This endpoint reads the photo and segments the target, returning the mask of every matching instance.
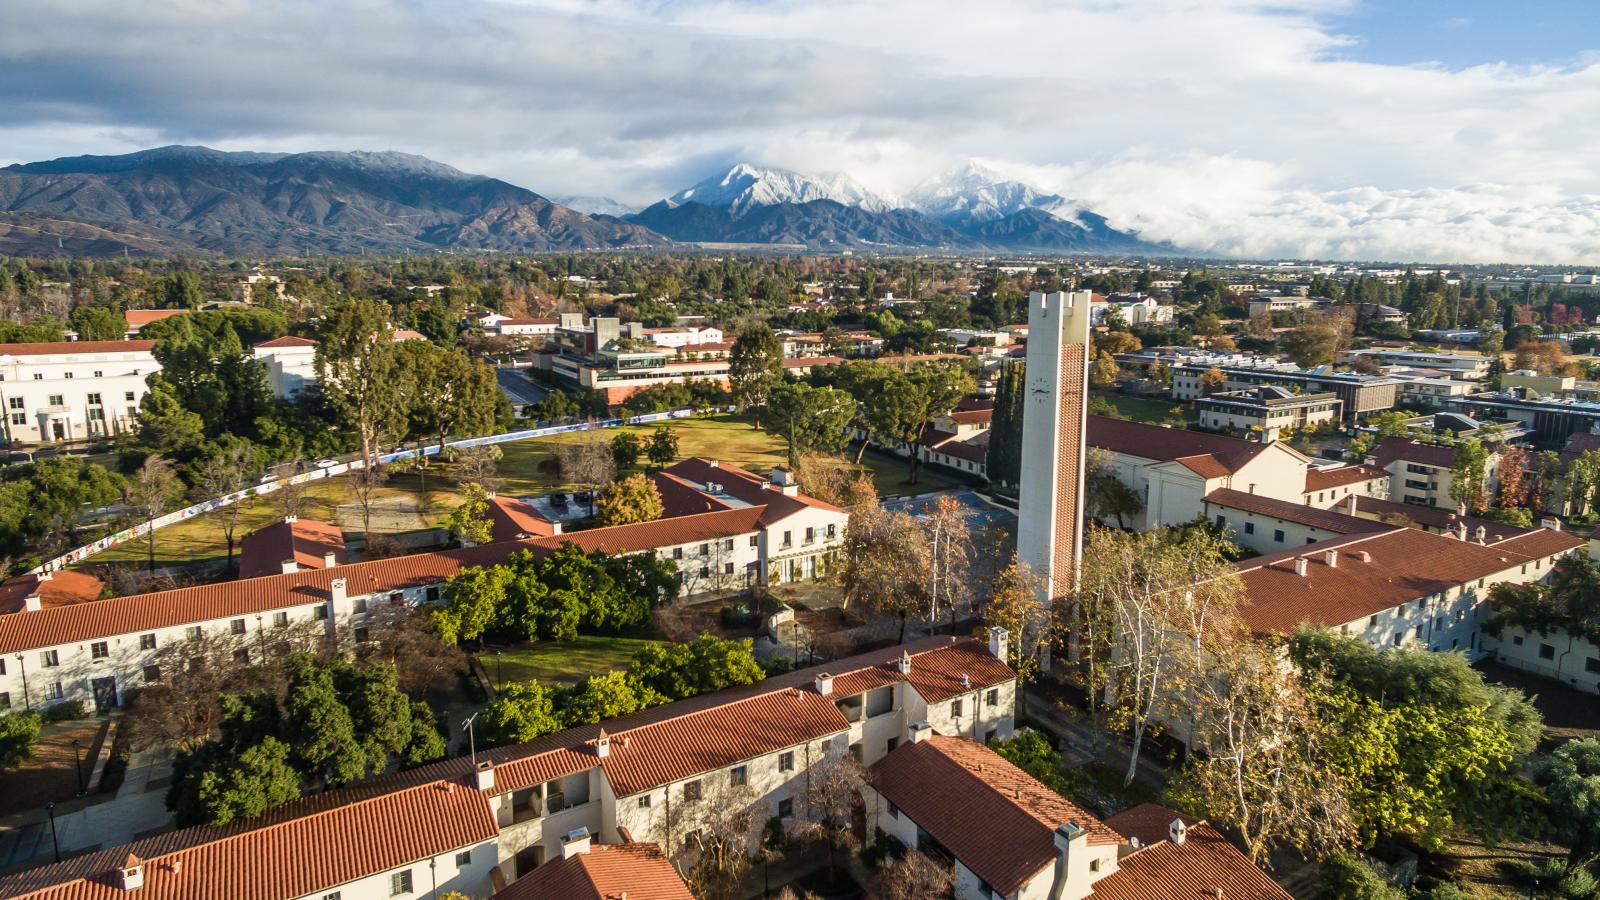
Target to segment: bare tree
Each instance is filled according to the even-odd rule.
[[[768,814],[760,794],[748,784],[735,784],[728,770],[716,770],[694,782],[697,796],[686,796],[690,788],[680,787],[665,801],[662,825],[665,836],[663,847],[682,875],[694,896],[703,900],[736,900],[743,877],[750,868],[761,834],[761,827]]]
[[[198,500],[220,497],[242,491],[251,485],[260,468],[250,446],[242,441],[233,441],[220,446],[200,467],[194,493]],[[241,520],[244,506],[243,501],[236,501],[220,507],[212,515],[224,534],[227,547],[227,564],[231,569],[234,553],[236,532]]]
[[[925,854],[915,850],[908,850],[898,859],[883,866],[874,880],[871,895],[877,900],[933,900],[950,897],[954,889],[954,872],[952,867],[940,863]]]
[[[907,514],[884,509],[873,494],[857,503],[846,526],[841,552],[843,557],[842,578],[844,606],[856,601],[880,614],[897,618],[900,624],[899,640],[904,641],[909,619],[927,609],[928,561],[926,535],[914,518]]]
[[[364,662],[382,661],[395,668],[400,689],[412,697],[447,689],[455,683],[457,675],[465,668],[466,656],[459,649],[440,640],[433,626],[431,608],[414,607],[402,602],[370,603],[365,624],[368,640],[356,643],[349,625],[340,626],[341,646],[356,645],[356,656]]]
[[[278,482],[276,489],[271,494],[273,504],[280,518],[285,519],[291,516],[299,517],[304,514],[306,505],[305,484],[292,482],[287,478]]]
[[[486,492],[495,493],[504,484],[504,479],[499,476],[498,465],[503,456],[501,448],[495,445],[482,445],[465,448],[450,448],[450,457],[455,468],[454,475],[457,483],[476,483],[482,486]]]
[[[953,633],[958,614],[970,601],[970,571],[974,554],[972,535],[966,520],[966,507],[952,496],[940,496],[921,520],[925,537],[921,543],[927,554],[929,613],[930,629],[936,629],[941,615],[948,615]]]
[[[609,440],[600,431],[582,432],[578,438],[558,444],[557,453],[563,476],[574,483],[584,485],[591,491],[591,495],[610,482],[616,474],[616,466]],[[594,515],[594,502],[591,498],[590,515]]]
[[[387,480],[387,469],[380,465],[367,465],[357,470],[352,477],[352,487],[362,511],[363,533],[368,536],[372,533],[371,522],[372,507],[378,490]]]
[[[171,460],[157,455],[150,455],[125,487],[125,502],[141,521],[150,527],[146,536],[148,569],[153,572],[155,568],[155,535],[154,520],[171,510],[181,493],[182,486],[176,474]]]
[[[837,870],[839,853],[856,847],[861,843],[855,828],[858,817],[864,817],[867,776],[865,766],[836,744],[824,744],[824,757],[807,767],[802,797],[807,815],[794,831],[797,838],[821,840],[828,848],[830,881]]]
[[[994,577],[983,606],[983,619],[991,626],[1005,629],[1008,634],[1006,662],[1016,673],[1018,685],[1015,695],[1016,715],[1022,716],[1025,685],[1036,678],[1053,642],[1053,621],[1041,598],[1042,582],[1027,565],[1013,554],[1010,563]]]

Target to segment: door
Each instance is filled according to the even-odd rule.
[[[116,684],[114,676],[93,679],[92,686],[97,714],[105,714],[111,709],[118,706]]]
[[[66,436],[63,422],[59,421],[51,421],[51,427],[52,435],[54,440],[59,441],[64,440]]]
[[[532,871],[544,862],[544,847],[540,845],[532,845],[518,852],[514,858],[517,877],[520,878]]]

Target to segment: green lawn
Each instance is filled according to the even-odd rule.
[[[916,485],[909,482],[909,461],[890,454],[870,451],[862,456],[862,465],[871,475],[880,497],[899,495],[913,495],[944,489],[952,486],[953,482],[939,474],[935,468],[925,465],[920,467]]]
[[[1120,414],[1134,421],[1158,424],[1168,424],[1179,428],[1185,424],[1186,415],[1175,416],[1171,413],[1174,407],[1184,407],[1182,403],[1169,398],[1144,398],[1115,393],[1092,391],[1091,396],[1105,401],[1118,410]]]
[[[479,654],[479,659],[491,680],[508,683],[518,681],[537,680],[543,684],[575,684],[592,674],[603,674],[609,671],[627,669],[634,654],[642,648],[660,642],[649,638],[624,637],[580,636],[569,642],[545,641],[523,647],[502,651],[498,659],[492,650]]]

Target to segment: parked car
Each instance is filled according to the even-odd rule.
[[[326,458],[316,461],[315,466],[320,469],[327,469],[338,465],[338,461],[331,458]]]
[[[549,499],[552,507],[559,510],[565,510],[568,506],[568,496],[564,493],[559,492],[551,495]]]
[[[275,481],[278,477],[274,474],[269,472],[261,475],[258,479],[258,484],[266,484]]]

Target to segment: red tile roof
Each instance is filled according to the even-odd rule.
[[[935,735],[921,742],[903,743],[871,767],[872,786],[971,871],[1002,895],[1012,895],[1057,859],[1054,830],[1070,821],[1087,830],[1090,843],[1121,844],[1121,836],[1083,809],[1071,803],[993,751],[968,739]]]
[[[1094,447],[1159,462],[1178,461],[1205,477],[1219,477],[1236,470],[1259,454],[1269,445],[1212,434],[1090,415],[1087,424],[1087,443]]]
[[[831,355],[821,355],[812,357],[786,358],[782,360],[782,367],[787,368],[805,368],[842,364],[847,361],[842,357]]]
[[[1399,528],[1374,534],[1354,534],[1247,560],[1236,565],[1248,596],[1238,609],[1246,624],[1257,633],[1289,634],[1301,623],[1330,626],[1352,622],[1392,607],[1530,562],[1530,557],[1502,546],[1485,546],[1410,528]],[[1294,560],[1303,555],[1307,560],[1306,576],[1296,575]],[[1325,562],[1325,550],[1338,550],[1334,567]]]
[[[1305,492],[1310,493],[1380,479],[1387,479],[1390,474],[1385,470],[1372,466],[1362,465],[1350,465],[1331,469],[1308,469],[1306,475]]]
[[[958,424],[991,424],[993,417],[994,411],[992,406],[987,408],[960,410],[955,411],[948,415],[950,419]]]
[[[487,795],[458,783],[434,782],[328,808],[287,820],[256,820],[242,825],[192,828],[142,840],[0,879],[0,895],[28,900],[124,900],[133,895],[145,900],[196,900],[201,897],[234,900],[287,900],[319,892],[456,849],[494,840],[499,832]],[[132,853],[144,865],[144,887],[131,895],[117,885],[114,875]],[[425,872],[412,876],[426,884]]]
[[[634,843],[611,845],[595,845],[586,853],[547,863],[493,895],[496,900],[615,900],[624,896],[631,900],[695,900],[657,844]]]
[[[41,581],[40,576],[29,574],[17,576],[0,583],[0,614],[23,611],[26,598],[35,593],[39,596],[42,609],[98,600],[105,591],[105,585],[99,579],[87,574],[72,570],[62,570],[53,573]]]
[[[71,341],[0,344],[0,356],[14,356],[150,352],[156,343],[152,340],[112,340],[110,341]]]
[[[268,340],[254,345],[255,349],[268,348],[313,347],[318,346],[318,342],[312,339],[302,337],[286,335]]]
[[[1129,837],[1139,837],[1144,847],[1120,859],[1117,871],[1093,883],[1092,900],[1214,900],[1219,897],[1229,900],[1292,900],[1292,896],[1246,858],[1237,848],[1211,826],[1153,804],[1145,804],[1108,819],[1106,823]],[[1167,826],[1174,819],[1183,819],[1188,827],[1183,845],[1174,844],[1167,838]],[[1165,819],[1156,832],[1153,823]]]
[[[985,462],[987,455],[988,433],[982,433],[962,437],[956,433],[929,429],[918,442],[935,452],[974,462]]]
[[[766,510],[761,519],[762,526],[769,525],[807,507],[843,512],[839,508],[804,495],[788,496],[777,490],[762,486],[768,479],[740,468],[700,458],[689,458],[669,467],[663,471],[698,485],[714,482],[723,486],[725,493],[753,506],[764,506]]]
[[[1377,467],[1384,468],[1398,460],[1423,464],[1443,468],[1452,467],[1454,460],[1454,452],[1452,448],[1439,445],[1424,444],[1398,437],[1384,437],[1369,455]]]
[[[681,516],[734,508],[731,504],[726,503],[703,491],[697,486],[667,471],[650,472],[650,478],[657,488],[663,502],[663,518],[673,518]]]
[[[1334,511],[1230,489],[1216,489],[1207,494],[1204,499],[1207,504],[1273,518],[1288,522],[1293,522],[1336,534],[1349,534],[1389,530],[1393,527],[1371,520],[1347,515]]]
[[[520,537],[547,537],[556,534],[555,524],[540,513],[528,502],[512,497],[498,495],[489,499],[488,513],[491,523],[492,541],[516,540]]]
[[[282,573],[282,563],[293,558],[300,569],[325,569],[324,554],[331,552],[335,554],[335,565],[343,565],[349,562],[342,531],[333,524],[318,520],[297,519],[293,522],[283,521],[266,526],[246,536],[241,545],[239,578],[246,579]]]
[[[1549,529],[1539,529],[1506,539],[1491,545],[1497,549],[1504,549],[1535,558],[1542,558],[1572,551],[1587,545],[1587,540],[1571,533]]]
[[[578,531],[532,541],[531,547],[553,550],[568,542],[586,551],[620,554],[673,545],[687,544],[743,535],[756,531],[763,512],[762,506],[722,510],[634,524]]]
[[[1461,516],[1451,510],[1436,507],[1402,503],[1365,496],[1356,496],[1356,507],[1359,514],[1397,524],[1413,523],[1420,528],[1441,532],[1454,531],[1461,522],[1467,525],[1469,538],[1475,538],[1477,528],[1482,525],[1491,543],[1499,539],[1525,534],[1533,530],[1470,516]]]

